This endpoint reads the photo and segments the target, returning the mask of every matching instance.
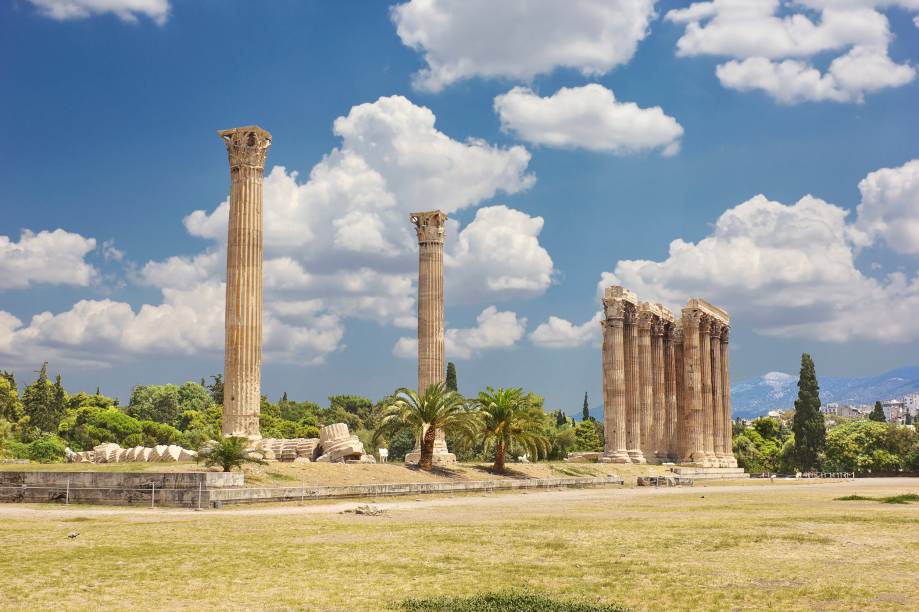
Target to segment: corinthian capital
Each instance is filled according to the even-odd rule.
[[[699,328],[704,316],[703,312],[701,310],[694,308],[684,308],[682,311],[682,318],[684,327],[690,327],[695,329]]]
[[[721,340],[724,343],[729,343],[729,338],[730,326],[728,325],[724,325],[722,329]]]
[[[616,319],[622,320],[625,316],[626,304],[622,299],[610,299],[604,298],[602,301],[604,308],[604,315],[607,320]]]
[[[267,155],[267,151],[271,144],[272,137],[269,132],[257,126],[246,126],[217,132],[223,140],[227,149],[229,162],[232,170],[242,167],[256,168],[263,171]]]
[[[711,327],[711,335],[712,339],[720,339],[724,325],[724,324],[716,320],[712,320]]]
[[[437,211],[418,212],[410,214],[410,220],[416,226],[416,230],[419,243],[434,242],[444,243],[445,223],[448,217],[443,211],[435,210]]]

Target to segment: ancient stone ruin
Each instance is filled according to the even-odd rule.
[[[363,445],[356,435],[350,433],[346,424],[338,423],[320,428],[320,438],[264,439],[255,442],[253,448],[267,460],[288,461],[344,462],[354,462],[375,463],[374,457],[365,453]]]
[[[420,395],[431,385],[444,382],[446,374],[444,352],[445,339],[444,322],[444,303],[443,256],[446,214],[437,210],[410,214],[410,220],[415,225],[419,246],[418,300],[418,385],[417,390]],[[433,463],[439,465],[455,463],[456,458],[447,448],[444,432],[438,429],[435,440]],[[419,447],[406,455],[405,464],[418,464],[420,460],[420,441],[425,433],[421,432],[418,439]]]
[[[263,199],[263,172],[268,149],[272,138],[270,133],[256,126],[248,126],[217,132],[226,145],[231,175],[227,252],[224,391],[223,435],[259,439],[260,385],[262,326]]]
[[[610,286],[604,291],[603,304],[604,308],[602,362],[604,402],[605,449],[599,461],[616,463],[677,462],[703,468],[737,468],[731,445],[732,430],[728,347],[730,318],[725,311],[699,298],[690,299],[679,318],[662,305],[641,302],[633,292],[620,286]]]
[[[175,462],[194,461],[197,456],[197,452],[174,445],[158,445],[154,447],[146,447],[138,446],[126,449],[115,443],[105,443],[95,446],[92,451],[74,452],[68,448],[66,454],[67,461],[73,463],[94,463],[98,464],[109,463],[140,462]]]

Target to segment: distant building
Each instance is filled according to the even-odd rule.
[[[905,411],[904,413],[905,404],[903,400],[891,399],[893,400],[886,400],[881,402],[881,405],[884,412],[885,418],[888,423],[899,423],[905,421]]]
[[[910,415],[914,417],[919,416],[919,393],[914,393],[903,397],[904,407],[908,411]]]

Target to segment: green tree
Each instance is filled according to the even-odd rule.
[[[224,402],[224,383],[222,374],[217,374],[212,377],[212,384],[207,386],[207,388],[211,395],[213,402],[222,406]]]
[[[576,446],[577,450],[582,451],[598,452],[603,450],[603,436],[596,423],[591,420],[583,420],[575,425],[575,435],[577,442]]]
[[[868,417],[869,420],[882,423],[886,423],[886,419],[881,402],[876,400],[874,407],[872,411]]]
[[[22,403],[20,399],[14,373],[0,370],[0,419],[4,419],[11,423],[16,423],[25,415]]]
[[[535,459],[547,454],[549,445],[543,429],[545,415],[542,409],[533,407],[521,388],[500,388],[496,390],[488,386],[486,391],[480,392],[475,402],[478,408],[477,433],[482,445],[488,451],[493,445],[495,457],[493,470],[500,473],[505,471],[507,452],[513,448],[523,449]]]
[[[801,365],[798,383],[798,398],[795,402],[795,413],[793,419],[792,427],[794,434],[794,454],[798,467],[803,471],[814,469],[818,463],[820,454],[824,449],[826,434],[826,429],[823,415],[820,409],[819,389],[813,361],[809,354],[803,353],[801,360]]]
[[[57,431],[58,424],[64,413],[58,413],[58,407],[56,403],[55,390],[47,375],[48,362],[44,362],[40,370],[38,378],[24,389],[23,396],[23,405],[25,414],[29,417],[29,425],[43,432],[53,432]]]
[[[425,471],[433,468],[433,453],[436,430],[441,429],[445,431],[455,430],[460,433],[467,439],[471,439],[475,432],[476,414],[466,409],[465,400],[456,392],[447,390],[444,382],[429,386],[421,395],[406,387],[397,390],[390,404],[384,408],[379,426],[375,429],[373,437],[374,444],[385,435],[395,433],[399,428],[407,427],[412,431],[416,432],[421,441],[419,467]]]
[[[894,472],[909,466],[913,449],[919,445],[916,432],[909,428],[867,420],[856,420],[834,427],[827,435],[825,468],[830,471],[840,471],[885,473]]]
[[[582,420],[587,421],[591,420],[589,412],[589,403],[588,396],[587,392],[585,392],[582,409]]]
[[[446,388],[449,390],[458,392],[457,375],[455,364],[452,362],[448,362],[446,372]]]
[[[248,448],[249,440],[243,437],[230,436],[219,439],[203,446],[199,451],[197,458],[199,462],[203,461],[206,467],[220,466],[224,472],[230,472],[236,468],[241,468],[244,463],[267,464],[264,460],[254,455],[252,451]]]

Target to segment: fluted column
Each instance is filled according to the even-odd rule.
[[[719,467],[724,467],[726,463],[724,444],[724,419],[722,381],[723,374],[721,360],[721,336],[724,325],[719,321],[713,321],[711,330],[712,382],[713,408],[712,414],[713,448],[716,462]]]
[[[666,323],[663,339],[663,358],[665,405],[664,410],[664,424],[662,430],[662,439],[661,448],[667,460],[671,462],[674,458],[674,441],[676,420],[676,399],[675,354],[673,339],[673,323]]]
[[[684,433],[685,447],[682,462],[702,466],[706,464],[703,437],[703,408],[700,343],[700,326],[702,314],[699,310],[686,308],[683,312],[683,372],[685,416]]]
[[[675,414],[675,420],[673,432],[672,450],[671,454],[673,461],[680,462],[686,454],[686,425],[688,418],[684,380],[684,337],[681,322],[674,326],[672,339],[675,389],[676,393]]]
[[[656,461],[660,463],[667,460],[667,454],[665,444],[665,434],[667,415],[664,345],[664,336],[666,324],[661,318],[657,318],[652,322],[651,333],[653,404],[651,416],[651,426],[654,456]]]
[[[729,326],[725,325],[723,329],[720,344],[721,370],[723,399],[722,406],[722,420],[724,424],[724,429],[725,467],[737,467],[737,461],[733,454],[732,445],[732,413],[730,380],[729,363]]]
[[[626,306],[624,317],[624,351],[626,367],[626,414],[627,450],[629,457],[633,463],[646,463],[645,458],[641,449],[641,402],[639,364],[638,312],[632,304]]]
[[[704,316],[701,322],[699,336],[700,342],[701,376],[703,408],[703,446],[705,457],[705,465],[712,468],[717,464],[714,452],[713,412],[714,408],[712,382],[712,367],[711,334],[712,319],[708,316]]]
[[[654,398],[653,375],[652,368],[653,364],[651,342],[651,327],[654,317],[647,304],[643,304],[639,307],[638,316],[638,330],[640,405],[641,438],[640,447],[646,460],[654,460],[653,435],[651,425]]]
[[[624,327],[625,303],[621,300],[611,297],[609,289],[603,300],[605,319],[601,322],[603,333],[602,361],[604,405],[604,422],[605,446],[601,461],[612,463],[630,463],[627,447],[626,422],[626,382],[624,340]]]
[[[263,189],[264,165],[271,142],[271,134],[255,125],[217,132],[226,146],[231,175],[228,230],[225,320],[224,400],[222,430],[223,436],[240,436],[259,439],[261,345],[262,335]]]
[[[418,299],[418,393],[422,394],[432,385],[445,382],[444,282],[443,255],[446,214],[438,210],[434,211],[411,213],[410,220],[415,225],[419,246]],[[437,430],[435,440],[434,461],[441,464],[455,461],[455,457],[448,452],[443,431]],[[417,463],[420,458],[420,448],[406,456],[406,463]],[[419,444],[424,433],[419,433]]]

